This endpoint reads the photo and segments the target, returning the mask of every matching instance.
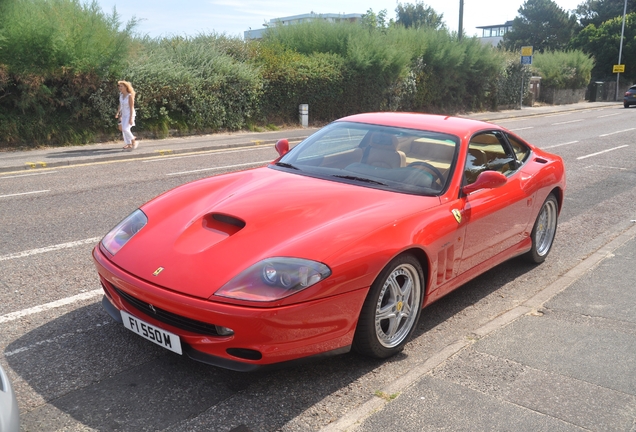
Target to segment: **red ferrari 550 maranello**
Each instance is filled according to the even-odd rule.
[[[285,139],[275,144],[280,157],[268,166],[206,178],[180,186],[141,206],[106,235],[92,253],[106,295],[102,303],[112,317],[133,332],[165,348],[205,363],[246,372],[270,365],[355,350],[371,357],[385,358],[402,350],[417,324],[422,308],[474,277],[512,257],[523,255],[536,264],[545,260],[553,243],[565,187],[565,173],[561,158],[538,149],[502,127],[478,121],[433,115],[398,113],[374,113],[349,116],[329,124],[290,150]]]

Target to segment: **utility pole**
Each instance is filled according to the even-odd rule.
[[[620,44],[619,53],[618,63],[620,66],[621,62],[622,52],[624,33],[626,16],[627,3],[627,0],[625,0],[622,27]],[[615,96],[615,100],[618,100],[619,87],[620,77],[620,72],[617,73],[616,91]]]
[[[459,0],[459,15],[458,36],[458,40],[460,41],[462,40],[463,30],[463,8],[464,0]]]

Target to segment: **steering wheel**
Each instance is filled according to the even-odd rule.
[[[409,167],[422,167],[429,170],[435,177],[433,183],[437,182],[441,187],[444,183],[444,175],[435,167],[431,163],[420,161],[416,161],[418,162],[413,162],[407,165]]]

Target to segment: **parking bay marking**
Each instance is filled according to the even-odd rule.
[[[544,149],[550,149],[566,145],[574,144],[580,142],[578,141],[572,141],[570,142],[569,142],[553,145],[552,146],[542,147]]]
[[[97,289],[62,299],[37,306],[10,313],[0,316],[0,324],[12,321],[31,315],[53,309],[97,297],[103,294],[103,289]]]
[[[584,120],[582,119],[576,119],[578,120],[573,120],[562,122],[553,123],[552,125],[561,125],[568,124],[572,123],[581,122]]]
[[[630,146],[628,145],[624,145],[605,150],[591,154],[579,157],[577,157],[577,160],[580,160],[599,155],[605,153],[613,151],[619,149],[624,148]]]
[[[69,248],[75,247],[87,244],[95,243],[102,239],[100,237],[95,237],[77,241],[76,241],[34,249],[16,253],[0,256],[0,261],[4,261],[9,260],[27,257],[33,255]]]
[[[20,193],[10,194],[4,195],[0,195],[0,198],[12,197],[16,196],[20,196],[34,194],[50,192],[50,190],[41,190],[39,191],[35,191]]]
[[[165,174],[168,176],[182,175],[207,171],[227,169],[237,168],[249,166],[256,166],[272,162],[272,159],[267,159],[269,160],[248,163],[225,166],[215,167],[201,169],[186,171],[171,173]]]
[[[18,348],[12,351],[8,351],[4,353],[4,357],[10,357],[14,355],[22,353],[38,347],[45,344],[48,344],[57,342],[67,338],[77,336],[78,334],[87,333],[98,328],[115,323],[116,322],[112,321],[106,321],[97,324],[91,327],[83,329],[79,329],[71,332],[59,335],[52,338],[43,340],[36,342],[24,347]]]
[[[8,176],[4,176],[0,177],[0,179],[15,178],[32,176],[43,175],[54,173],[58,172],[56,171],[49,171],[45,172],[41,172],[25,174],[14,175]]]
[[[609,133],[605,134],[599,135],[599,137],[604,137],[616,134],[627,132],[631,131],[636,130],[636,128],[629,128],[631,129],[627,129],[619,131]]]
[[[518,131],[530,129],[532,129],[535,127],[525,127],[521,128],[515,128],[509,130],[511,131]]]
[[[178,159],[188,158],[193,157],[205,155],[209,155],[214,156],[221,154],[225,155],[226,154],[233,153],[250,151],[259,150],[271,150],[271,147],[251,147],[235,150],[225,151],[221,152],[217,150],[202,152],[198,152],[194,154],[180,155],[181,156],[165,155],[171,157],[158,158],[143,160],[142,163],[152,163],[157,162],[172,161]]]

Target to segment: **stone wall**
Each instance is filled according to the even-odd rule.
[[[586,90],[585,88],[573,90],[571,89],[556,90],[551,88],[541,87],[540,100],[543,102],[554,105],[569,104],[581,102],[585,100]]]

